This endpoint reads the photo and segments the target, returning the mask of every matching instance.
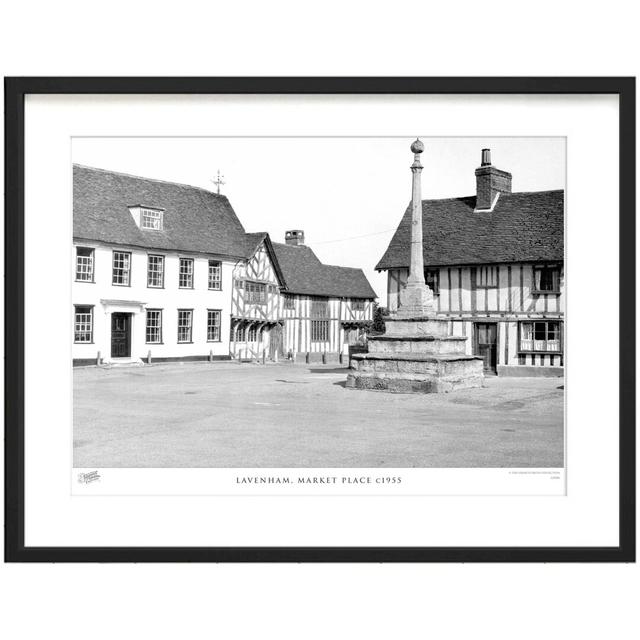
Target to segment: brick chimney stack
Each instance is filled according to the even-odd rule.
[[[298,246],[299,245],[304,245],[305,239],[303,230],[290,230],[285,232],[285,243],[288,245]]]
[[[476,205],[475,210],[488,210],[492,209],[499,193],[512,193],[512,177],[511,173],[497,169],[491,163],[491,154],[490,149],[482,149],[481,166],[475,170],[477,190]]]

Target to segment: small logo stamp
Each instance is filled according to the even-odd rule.
[[[97,470],[96,471],[86,472],[78,474],[78,482],[81,483],[88,484],[100,480],[100,476]]]

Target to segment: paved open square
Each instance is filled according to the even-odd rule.
[[[81,467],[557,467],[563,466],[563,378],[486,378],[484,388],[458,391],[447,394],[411,395],[345,389],[347,368],[331,365],[215,363],[164,364],[127,368],[83,368],[74,370],[74,466]]]

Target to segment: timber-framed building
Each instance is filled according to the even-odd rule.
[[[361,269],[324,265],[305,244],[302,230],[287,231],[284,244],[272,243],[268,233],[247,233],[226,197],[201,188],[76,165],[73,182],[73,359],[74,365],[152,361],[223,359],[251,359],[336,360],[372,321],[375,294]]]
[[[454,335],[468,336],[467,353],[484,357],[485,373],[505,375],[562,375],[564,370],[564,190],[513,193],[511,174],[492,166],[489,149],[482,151],[482,165],[476,169],[476,194],[468,197],[428,200],[422,202],[425,279],[433,291],[437,314],[451,320],[451,330]],[[388,272],[387,305],[390,312],[397,310],[399,293],[407,280],[410,252],[410,231],[411,213],[408,207],[376,269]]]

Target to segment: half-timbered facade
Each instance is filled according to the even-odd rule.
[[[325,357],[338,356],[372,318],[374,294],[362,270],[323,265],[304,243],[302,231],[287,232],[287,244],[273,244],[267,233],[246,233],[226,197],[199,188],[74,165],[74,230],[72,304],[73,364],[213,359],[311,358],[310,353]]]
[[[297,360],[304,358],[315,360],[331,358],[336,359],[347,350],[349,345],[357,343],[372,323],[376,295],[361,269],[323,264],[309,247],[304,244],[304,233],[300,229],[286,232],[285,243],[274,243],[274,248],[286,282],[281,305],[281,313],[283,332],[283,350],[287,357]]]
[[[284,285],[284,280],[278,266],[269,237],[265,232],[258,234],[247,234],[248,240],[252,238],[256,244],[255,250],[249,259],[236,265],[232,274],[233,280],[231,310],[230,355],[235,358],[246,359],[256,359],[263,358],[277,359],[282,352],[279,343],[281,328],[280,321],[281,289]]]
[[[560,190],[522,193],[511,193],[511,174],[494,168],[490,163],[489,152],[485,149],[482,166],[476,171],[477,195],[470,197],[423,201],[423,251],[427,284],[433,289],[437,314],[450,319],[453,335],[468,336],[467,353],[484,356],[486,372],[507,375],[562,375],[564,363],[564,192]],[[390,312],[397,310],[399,294],[408,277],[410,215],[407,211],[376,269],[388,271],[387,304]]]
[[[350,345],[358,341],[372,322],[375,294],[361,269],[324,265],[304,242],[303,231],[287,231],[285,243],[272,243],[267,234],[250,234],[258,244],[252,256],[246,263],[238,264],[233,277],[232,323],[230,351],[233,357],[244,359],[267,358],[272,359],[285,358],[296,361],[338,360]]]

